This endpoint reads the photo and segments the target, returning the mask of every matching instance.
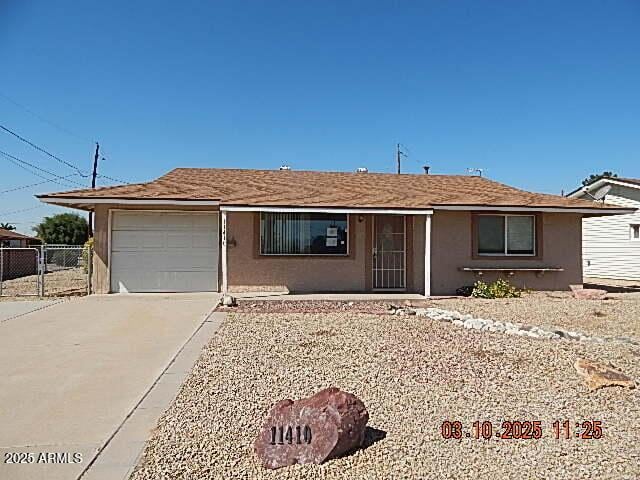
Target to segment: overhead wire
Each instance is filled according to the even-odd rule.
[[[17,210],[5,212],[0,212],[0,216],[10,215],[12,214],[25,212],[30,211],[37,209],[46,207],[47,205],[42,204],[34,207]]]
[[[37,166],[29,162],[23,160],[15,156],[1,150],[0,151],[0,155],[4,156],[8,160],[12,163],[16,165],[22,166],[25,170],[30,171],[23,167],[26,165],[34,169],[61,180],[86,188],[87,186],[69,179]],[[44,179],[48,179],[48,178],[34,172],[29,172],[39,177]],[[55,183],[59,183],[54,180],[50,180]]]
[[[83,142],[95,143],[89,140],[77,134],[55,122],[49,120],[42,115],[10,97],[2,92],[0,92],[0,96],[9,102],[25,111],[39,120]],[[89,173],[85,173],[78,167],[72,163],[64,160],[16,133],[5,126],[0,125],[3,130],[34,148],[69,167],[74,169],[80,175],[84,177],[90,177]],[[100,174],[98,176],[122,183],[130,184],[131,182],[115,178]],[[106,160],[105,156],[101,155],[101,161]]]
[[[24,185],[15,187],[9,189],[3,190],[0,191],[0,194],[4,194],[7,193],[21,190],[41,185],[54,182],[54,180],[50,179],[45,179],[43,181]],[[78,175],[75,173],[64,177],[67,178],[72,177]]]
[[[0,124],[0,128],[11,135],[23,142],[31,146],[31,147],[63,164],[77,171],[80,175],[84,177],[88,177],[88,174],[83,173],[77,166],[71,163],[64,160],[32,142],[6,127]]]
[[[0,91],[0,96],[9,102],[18,107],[22,109],[34,117],[47,124],[55,128],[60,131],[65,133],[83,142],[94,143],[94,141],[86,139],[79,135],[53,121],[49,120],[28,107],[13,99],[4,93]]]

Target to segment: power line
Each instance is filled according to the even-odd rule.
[[[55,128],[60,131],[65,133],[83,142],[94,143],[91,141],[86,139],[66,128],[56,123],[47,119],[26,106],[16,101],[0,91],[0,97],[2,97],[9,102],[18,107],[22,109],[31,115],[43,122]]]
[[[16,191],[25,189],[41,185],[48,183],[54,182],[54,180],[48,179],[42,180],[44,181],[29,184],[20,186],[5,190],[0,191],[0,194],[3,194]],[[70,177],[78,175],[74,173],[67,176],[65,176],[65,178],[69,178]]]
[[[35,149],[45,154],[59,162],[77,171],[82,177],[87,177],[79,168],[71,163],[64,160],[42,148],[23,137],[4,126],[0,124],[0,129],[5,131],[21,141],[29,145]]]
[[[42,168],[39,167],[12,155],[0,150],[0,154],[4,156],[12,163],[17,164],[17,163],[27,165],[32,168],[39,171],[43,172],[60,180],[64,180],[70,183],[76,184],[86,189],[86,185],[81,184],[77,182],[73,181]],[[47,179],[47,178],[34,172],[30,172],[33,174],[40,177],[40,178]],[[50,180],[56,182],[54,180]]]
[[[30,211],[41,208],[43,208],[48,205],[39,205],[34,207],[23,209],[13,211],[5,212],[0,212],[0,216],[8,215]]]
[[[117,182],[126,184],[130,184],[132,182],[130,182],[112,177],[102,174],[97,174],[98,177],[103,178]]]
[[[64,184],[48,178],[32,170],[28,167],[9,158],[7,158],[7,160],[16,166],[37,177],[42,179],[49,180],[59,185],[68,187],[72,187],[72,185]]]

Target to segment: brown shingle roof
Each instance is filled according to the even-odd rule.
[[[83,198],[89,205],[92,198],[124,199],[218,200],[223,205],[330,207],[373,208],[423,208],[452,205],[580,208],[585,209],[619,208],[585,200],[571,199],[560,196],[527,192],[488,179],[475,176],[362,173],[264,170],[177,168],[157,179],[147,183],[71,191],[38,196],[46,200]]]

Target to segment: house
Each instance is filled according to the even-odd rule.
[[[535,289],[566,289],[571,284],[582,282],[581,223],[583,217],[631,213],[631,209],[576,199],[527,192],[476,176],[395,174],[302,171],[177,168],[152,182],[38,195],[46,203],[95,212],[94,288],[97,293],[120,292],[229,291],[286,289],[293,292],[354,292],[389,291],[422,293],[426,295],[450,294],[480,278],[510,277],[515,284]]]
[[[26,249],[30,247],[39,247],[41,240],[37,238],[24,235],[14,231],[0,228],[0,263],[0,281],[9,280],[37,274],[39,253],[36,249]]]
[[[38,245],[41,243],[40,239],[33,237],[21,234],[11,230],[0,228],[0,246],[3,247],[20,248],[24,248],[29,247],[33,245]]]
[[[584,218],[583,223],[583,268],[585,277],[596,277],[610,279],[640,281],[640,211],[636,210],[632,213],[613,216]],[[626,178],[614,178],[604,177],[586,186],[581,187],[568,194],[568,198],[606,201],[609,204],[627,208],[640,209],[640,179]]]

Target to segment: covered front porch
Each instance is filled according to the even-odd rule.
[[[408,295],[429,296],[431,283],[431,210],[417,210],[268,207],[221,206],[221,291],[235,293],[257,293],[264,295],[327,293],[336,294],[398,294],[404,298]]]

